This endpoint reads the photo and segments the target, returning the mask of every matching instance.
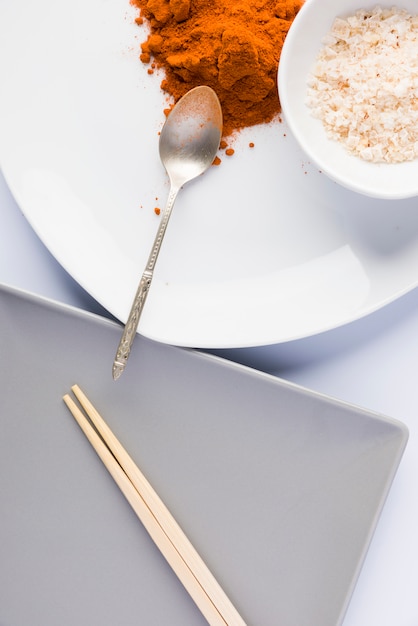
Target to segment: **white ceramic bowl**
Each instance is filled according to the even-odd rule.
[[[418,0],[381,1],[375,0],[306,0],[289,30],[283,48],[279,65],[278,80],[279,94],[283,115],[289,126],[290,130],[308,157],[326,174],[336,182],[351,190],[373,197],[391,199],[405,198],[418,195],[418,160],[394,164],[368,162],[349,153],[342,144],[327,137],[321,121],[313,117],[310,108],[306,105],[307,83],[308,77],[322,44],[323,38],[329,31],[336,16],[352,15],[358,9],[372,9],[377,5],[388,8],[395,6],[405,9],[412,14],[418,13]]]

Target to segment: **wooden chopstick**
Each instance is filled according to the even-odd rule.
[[[153,540],[208,622],[212,626],[246,626],[244,621],[164,504],[105,422],[78,385],[74,385],[71,389],[90,420],[90,422],[69,394],[63,397],[64,401],[86,436],[121,490]]]

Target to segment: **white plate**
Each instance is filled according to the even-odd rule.
[[[416,286],[418,277],[418,211],[415,200],[384,202],[361,197],[331,182],[309,164],[283,124],[277,123],[245,131],[236,142],[236,153],[184,188],[178,199],[157,266],[155,278],[140,325],[140,333],[157,340],[181,345],[214,348],[260,345],[283,342],[325,331],[370,313]],[[99,303],[124,322],[157,228],[154,206],[164,204],[168,191],[168,181],[158,156],[158,131],[162,124],[164,99],[159,90],[160,77],[150,77],[138,59],[139,44],[145,36],[133,22],[136,13],[127,0],[76,0],[64,6],[51,0],[2,2],[0,26],[0,163],[11,190],[36,232],[63,266]]]
[[[66,408],[61,398],[75,382],[81,385],[172,512],[248,624],[268,626],[340,626],[381,511],[407,441],[408,431],[403,424],[218,358],[140,338],[129,367],[117,385],[112,384],[109,364],[121,331],[116,323],[0,286],[0,349],[3,367],[0,379],[0,557],[1,620],[3,625],[28,624],[72,626],[76,624],[174,626],[206,623],[154,545]]]

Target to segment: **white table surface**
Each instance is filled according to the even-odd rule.
[[[366,318],[323,335],[281,345],[250,349],[218,351],[220,355],[281,377],[320,392],[403,421],[409,427],[410,439],[381,518],[344,622],[344,626],[418,626],[418,338],[418,289]],[[0,171],[0,282],[91,311],[105,315],[105,311],[61,268],[32,230],[13,198]]]

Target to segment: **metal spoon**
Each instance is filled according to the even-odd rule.
[[[113,379],[117,380],[124,371],[153,276],[154,269],[166,229],[177,194],[182,186],[207,170],[212,163],[219,147],[222,131],[222,112],[218,97],[212,89],[206,86],[200,86],[189,91],[179,100],[167,118],[160,135],[159,144],[160,157],[170,179],[170,190],[166,207],[163,213],[153,246],[135,296],[116,354],[112,369]]]

